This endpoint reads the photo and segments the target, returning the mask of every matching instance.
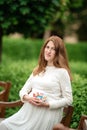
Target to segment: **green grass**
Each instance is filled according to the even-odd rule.
[[[34,67],[37,65],[40,49],[43,43],[43,40],[39,39],[35,40],[29,39],[22,39],[24,38],[17,39],[13,39],[9,37],[3,37],[3,47],[2,62],[0,65],[0,80],[7,81],[11,81],[12,83],[12,85],[9,97],[9,101],[19,99],[19,92],[22,87],[27,79],[31,73]],[[73,77],[72,85],[74,102],[73,103],[74,107],[74,111],[73,118],[71,124],[72,127],[75,128],[77,127],[81,114],[87,114],[87,96],[86,98],[87,92],[87,58],[86,54],[87,48],[87,44],[85,43],[78,43],[78,44],[71,45],[73,44],[66,44],[66,46],[69,58],[69,62]],[[13,109],[15,110],[9,109],[8,109],[6,113],[6,117],[10,116],[11,115],[17,111],[19,109]]]

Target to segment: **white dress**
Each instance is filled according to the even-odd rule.
[[[47,66],[46,69],[47,70],[43,73],[38,74],[40,75],[34,76],[33,77],[33,73],[26,82],[22,89],[21,89],[19,94],[21,99],[24,103],[24,104],[18,112],[10,117],[1,122],[9,129],[7,130],[52,130],[53,126],[57,123],[61,121],[63,113],[63,107],[68,105],[72,104],[73,99],[72,96],[72,90],[70,80],[68,73],[65,69],[61,68],[57,68],[53,66]],[[46,99],[50,106],[49,108],[41,107],[37,107],[32,105],[27,102],[24,102],[23,99],[23,95],[28,94],[29,92],[29,96],[33,96],[34,95],[32,94],[37,92],[42,93],[45,95]],[[32,88],[32,92],[31,90]]]

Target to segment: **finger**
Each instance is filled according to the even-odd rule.
[[[30,103],[37,106],[39,104],[36,102],[31,100],[29,103]]]

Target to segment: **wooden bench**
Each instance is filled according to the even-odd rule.
[[[8,101],[9,93],[11,87],[11,83],[10,82],[6,82],[0,81],[0,101],[8,102],[6,101]],[[5,114],[5,108],[0,107],[0,117],[2,117],[3,118]]]
[[[77,129],[70,128],[65,126],[65,125],[61,123],[57,124],[53,127],[53,130],[87,130],[87,115],[82,115],[80,119],[79,124],[77,128]]]
[[[0,98],[2,94],[3,95],[2,98],[2,100],[0,100],[0,120],[4,120],[2,119],[5,118],[5,114],[6,108],[10,108],[20,106],[24,105],[23,104],[20,100],[10,102],[6,101],[8,100],[9,92],[11,85],[11,84],[7,82],[8,83],[2,82],[0,82],[0,87],[2,85],[3,86],[7,86],[3,88],[6,90],[3,90],[3,94],[1,91],[0,94]],[[61,122],[62,123],[66,126],[69,127],[70,125],[71,120],[73,112],[73,106],[67,106],[69,107],[65,107],[64,110],[64,116]],[[8,88],[8,92],[7,90]]]
[[[87,130],[87,115],[82,115],[79,122],[78,129],[79,130]]]

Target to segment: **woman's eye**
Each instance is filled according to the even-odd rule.
[[[55,48],[52,48],[52,50],[55,50]]]
[[[46,46],[46,48],[49,48],[49,46]]]
[[[48,46],[46,46],[46,48],[51,50],[54,51],[55,51],[55,48],[53,48],[55,47],[51,48]]]

